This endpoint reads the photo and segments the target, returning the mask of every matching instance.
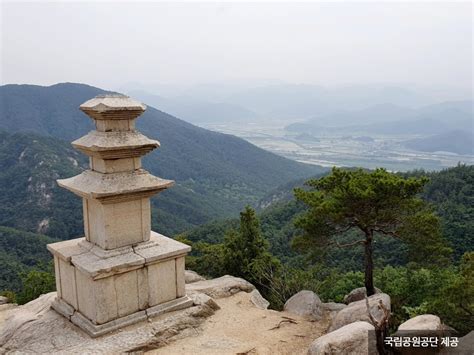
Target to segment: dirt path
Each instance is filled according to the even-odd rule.
[[[214,315],[207,319],[202,327],[196,331],[196,335],[177,340],[162,348],[148,352],[147,354],[159,355],[186,354],[217,354],[221,355],[228,354],[257,354],[262,355],[273,354],[306,354],[310,343],[325,332],[329,324],[326,319],[316,322],[311,322],[285,312],[257,309],[249,300],[249,294],[242,291],[233,296],[216,300],[221,308]]]

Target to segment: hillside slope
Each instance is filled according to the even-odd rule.
[[[160,232],[175,233],[210,220],[234,214],[245,205],[254,203],[272,189],[293,179],[312,175],[320,171],[319,167],[300,164],[265,151],[239,138],[202,129],[150,107],[137,123],[138,129],[150,137],[160,140],[162,147],[148,155],[144,160],[144,166],[155,175],[176,180],[177,186],[154,199],[155,219],[161,225]],[[87,85],[66,83],[45,87],[29,85],[7,85],[0,87],[0,100],[1,106],[0,129],[9,133],[20,132],[29,133],[15,135],[3,134],[0,138],[0,160],[2,188],[8,189],[2,196],[2,202],[7,206],[0,210],[0,223],[18,228],[36,232],[44,218],[51,217],[61,208],[65,215],[73,216],[74,222],[66,217],[67,230],[61,228],[52,234],[63,239],[74,236],[81,218],[76,214],[67,214],[72,210],[76,211],[80,201],[72,202],[72,194],[58,192],[53,181],[57,178],[74,175],[86,166],[86,159],[70,148],[69,142],[83,135],[93,128],[91,120],[78,109],[80,103],[105,91]],[[50,201],[51,213],[47,217],[26,213],[33,203],[36,211],[40,205],[41,194]],[[39,186],[26,197],[22,195],[29,186],[28,177],[41,176]],[[49,235],[49,227],[39,230]],[[53,226],[54,219],[47,222]],[[55,220],[60,224],[62,217]],[[49,163],[40,166],[41,161]],[[40,214],[49,210],[45,208]]]

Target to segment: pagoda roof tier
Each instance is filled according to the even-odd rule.
[[[103,159],[116,159],[138,157],[145,155],[154,149],[160,146],[160,143],[156,140],[151,139],[136,131],[123,131],[107,132],[91,131],[86,135],[72,142],[73,147],[81,151],[89,156],[97,156]]]
[[[113,203],[137,198],[138,197],[148,197],[172,186],[175,181],[158,178],[154,176],[142,169],[138,169],[131,172],[124,172],[104,174],[90,170],[86,170],[80,174],[70,178],[57,180],[59,186],[65,188],[82,197],[100,200],[103,203]]]
[[[119,94],[108,94],[104,95],[100,95],[83,103],[80,107],[80,109],[92,118],[96,120],[133,119],[139,116],[146,110],[146,105],[143,104],[125,95]]]

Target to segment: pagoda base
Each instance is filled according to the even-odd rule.
[[[192,306],[192,302],[185,294],[185,283],[184,274],[186,253],[190,251],[191,247],[151,231],[150,240],[130,246],[109,250],[105,250],[82,238],[49,244],[48,248],[54,256],[57,292],[58,296],[53,305],[54,309],[93,337],[99,336],[122,327],[168,312]]]
[[[187,308],[193,305],[193,301],[188,296],[184,296],[141,311],[114,320],[100,325],[95,324],[64,301],[58,298],[53,302],[52,307],[55,311],[67,318],[73,323],[84,331],[93,338],[101,336],[121,328],[170,312]]]

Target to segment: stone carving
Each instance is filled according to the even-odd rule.
[[[102,95],[81,104],[80,109],[95,121],[96,130],[71,143],[74,147],[90,157],[90,169],[74,177],[58,180],[58,185],[83,198],[84,228],[85,237],[47,245],[54,257],[57,295],[53,308],[92,336],[98,336],[119,328],[162,313],[191,306],[193,301],[185,295],[185,255],[192,249],[186,245],[151,231],[150,197],[172,186],[174,182],[153,176],[141,167],[141,157],[160,145],[158,141],[150,139],[135,130],[135,120],[145,111],[146,106],[126,96],[120,95]]]

